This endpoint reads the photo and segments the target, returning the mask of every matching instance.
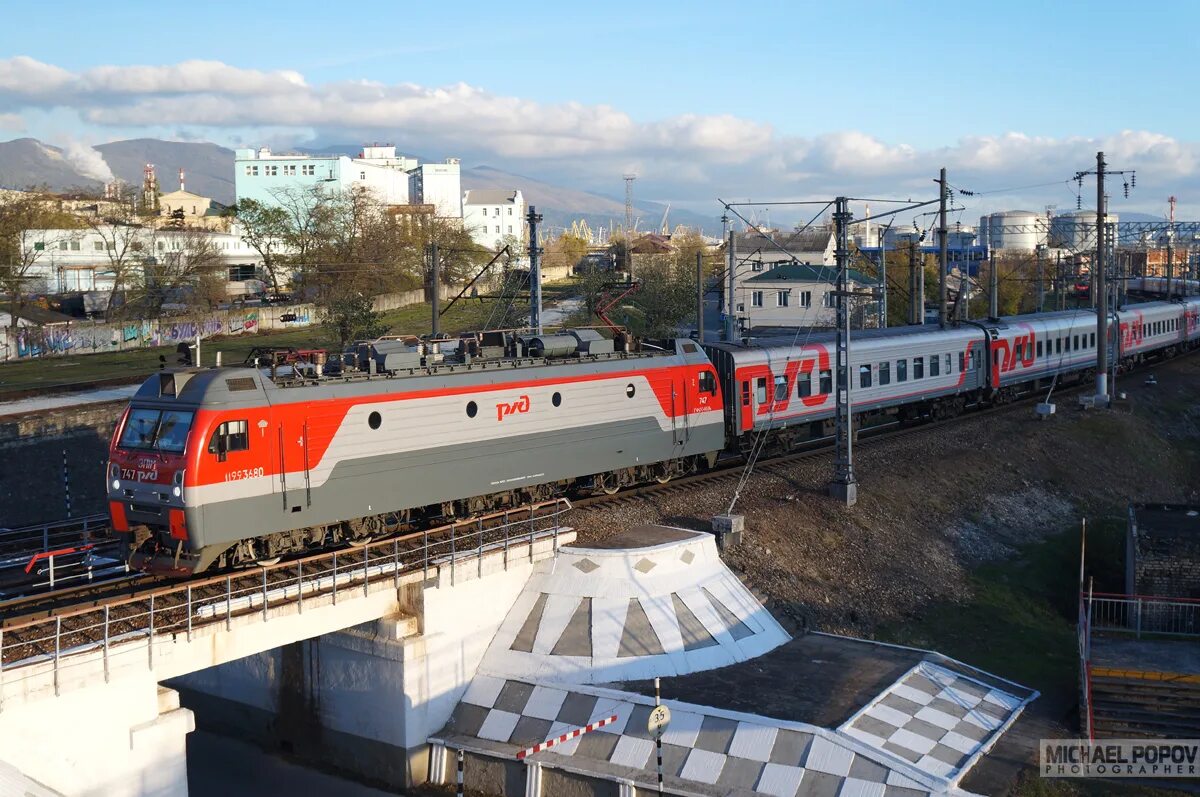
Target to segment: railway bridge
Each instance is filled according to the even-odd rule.
[[[560,522],[569,505],[562,500],[369,545],[166,586],[133,584],[101,598],[81,591],[75,602],[31,605],[26,615],[8,617],[0,628],[0,760],[20,767],[30,793],[82,795],[186,795],[186,736],[194,727],[193,712],[180,704],[180,690],[197,700],[221,703],[231,721],[260,722],[288,746],[291,731],[307,730],[342,767],[363,767],[374,779],[400,785],[425,779],[428,737],[444,724],[535,564],[575,538]],[[296,669],[296,656],[320,657],[321,666]]]

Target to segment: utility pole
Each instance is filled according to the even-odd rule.
[[[994,252],[992,257],[989,261],[989,319],[995,319],[999,317],[998,292],[998,268]]]
[[[530,205],[527,217],[529,236],[530,284],[530,327],[538,334],[543,333],[541,316],[542,304],[540,265],[539,257],[541,253],[541,249],[539,245],[537,227],[544,217],[536,212],[535,206]]]
[[[437,243],[430,243],[432,306],[431,339],[439,338],[439,313],[440,305],[439,298],[440,268],[438,248]]]
[[[696,256],[697,303],[697,336],[698,342],[702,345],[704,342],[704,294],[705,296],[703,265],[703,255],[702,251],[697,251]]]
[[[880,328],[886,328],[888,324],[888,298],[886,270],[886,233],[890,226],[890,221],[886,228],[881,225],[879,229],[880,259],[879,274],[880,296]]]
[[[1062,259],[1062,254],[1060,250],[1056,255],[1055,277],[1056,283],[1056,308],[1061,311],[1066,309],[1066,302],[1064,293],[1065,289],[1065,280],[1063,272]]]
[[[1097,248],[1095,261],[1097,296],[1097,354],[1096,399],[1105,406],[1108,404],[1108,389],[1107,380],[1108,358],[1107,331],[1108,309],[1105,274],[1105,235],[1107,223],[1106,214],[1106,198],[1104,188],[1105,161],[1102,151],[1097,153],[1096,181],[1097,185]]]
[[[634,224],[633,211],[633,183],[637,176],[634,172],[622,175],[625,182],[625,235],[626,239],[625,254],[625,269],[631,283],[633,279],[632,260],[633,228]]]
[[[854,506],[857,500],[857,483],[854,475],[852,443],[853,437],[853,423],[849,353],[850,335],[850,294],[848,288],[847,272],[849,259],[848,228],[852,216],[848,209],[848,200],[844,197],[837,197],[835,210],[837,281],[836,293],[837,309],[836,358],[837,377],[836,390],[836,454],[834,479],[829,485],[830,495],[848,507]]]
[[[736,241],[736,232],[731,228],[728,233],[727,240],[727,290],[725,324],[725,341],[732,342],[736,339],[735,294]]]
[[[1044,246],[1039,244],[1036,249],[1037,267],[1037,312],[1040,313],[1044,311],[1045,290],[1044,279]]]
[[[1095,174],[1097,187],[1096,236],[1097,240],[1096,253],[1093,261],[1095,304],[1097,315],[1097,353],[1095,406],[1105,407],[1109,406],[1108,359],[1109,350],[1108,333],[1109,298],[1106,277],[1106,266],[1108,255],[1107,197],[1105,191],[1105,176],[1131,174],[1130,180],[1124,186],[1126,198],[1130,187],[1136,186],[1136,173],[1132,171],[1109,171],[1102,151],[1096,153],[1096,170],[1076,172],[1075,180],[1081,185],[1084,176]]]
[[[938,320],[941,327],[946,326],[947,302],[948,233],[947,224],[947,207],[948,191],[946,179],[946,170],[943,166],[940,170],[939,181],[940,191],[939,214],[939,301]]]

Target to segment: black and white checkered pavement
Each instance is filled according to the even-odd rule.
[[[842,732],[873,747],[898,757],[935,776],[955,782],[974,759],[988,749],[1009,719],[1023,707],[1025,701],[1021,698],[930,662],[921,662],[840,727]]]
[[[910,797],[947,792],[944,781],[924,775],[919,768],[872,750],[831,730],[670,701],[672,720],[663,738],[664,772],[669,782],[705,794],[758,794],[782,797]],[[559,745],[539,756],[570,756],[573,764],[648,783],[654,767],[655,745],[645,726],[653,701],[638,695],[585,686],[532,683],[477,674],[440,737],[449,740],[469,737],[512,746],[514,751],[616,713],[618,722]]]

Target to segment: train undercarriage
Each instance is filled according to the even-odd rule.
[[[301,528],[279,533],[243,539],[229,544],[208,546],[195,553],[184,553],[181,539],[165,544],[166,531],[155,532],[144,526],[136,527],[130,535],[130,563],[133,568],[161,572],[196,573],[212,568],[221,569],[274,564],[283,557],[343,545],[362,546],[384,537],[416,531],[507,509],[513,509],[563,496],[581,496],[591,494],[613,494],[626,487],[669,481],[714,466],[718,451],[706,454],[629,467],[573,479],[568,479],[413,508],[371,515],[319,526]]]

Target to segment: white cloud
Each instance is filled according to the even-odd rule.
[[[1062,187],[994,195],[975,204],[1038,198],[1030,207],[1049,201],[1072,202],[1068,182],[1075,169],[1090,169],[1096,149],[1105,149],[1114,168],[1139,169],[1139,184],[1155,194],[1200,192],[1200,145],[1152,131],[1128,130],[1103,138],[1034,136],[1019,132],[969,136],[936,148],[920,148],[850,129],[801,136],[778,131],[769,122],[723,114],[685,114],[642,121],[609,104],[543,103],[527,98],[501,95],[461,82],[437,87],[359,80],[311,84],[298,72],[245,69],[215,61],[192,60],[169,65],[97,66],[76,73],[24,56],[0,59],[0,127],[14,128],[29,112],[75,113],[87,135],[187,129],[203,130],[224,143],[295,143],[314,138],[324,141],[391,140],[411,152],[458,156],[561,182],[620,193],[619,175],[635,163],[641,192],[694,200],[700,196],[824,196],[836,194],[925,198],[933,195],[932,177],[946,165],[956,186],[978,190],[1061,181]],[[108,167],[81,145],[67,149],[98,176]]]

